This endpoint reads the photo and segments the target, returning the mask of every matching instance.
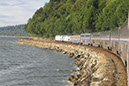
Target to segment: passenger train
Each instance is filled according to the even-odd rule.
[[[60,41],[67,42],[76,43],[84,45],[87,45],[99,47],[110,50],[111,51],[117,55],[117,54],[119,55],[121,60],[123,63],[127,68],[128,85],[129,86],[129,14],[128,16],[128,20],[123,23],[119,28],[114,28],[113,30],[109,31],[94,33],[88,33],[77,35],[69,35],[71,36],[65,35],[56,35],[55,38],[56,41]]]
[[[87,45],[99,47],[110,50],[119,55],[120,55],[121,59],[126,67],[127,65],[127,57],[129,56],[128,53],[129,49],[128,51],[129,48],[127,47],[129,47],[128,42],[129,41],[128,37],[123,36],[125,37],[124,38],[119,35],[119,33],[115,33],[115,34],[111,32],[107,32],[105,33],[88,33],[77,35],[56,35],[55,37],[55,41],[64,42],[74,43],[78,44]]]

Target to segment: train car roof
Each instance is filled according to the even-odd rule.
[[[55,35],[58,36],[71,36],[69,35]]]
[[[81,36],[79,35],[69,35],[72,36]]]
[[[90,35],[92,33],[83,33],[85,34],[80,34],[83,35]]]
[[[61,35],[55,35],[58,36],[63,36]]]

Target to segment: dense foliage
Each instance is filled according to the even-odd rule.
[[[0,35],[13,36],[29,36],[29,33],[26,32],[24,28],[25,27],[25,23],[24,25],[20,25],[12,26],[0,27]]]
[[[46,6],[42,7],[36,11],[32,18],[29,19],[27,24],[25,28],[27,32],[28,32],[33,36],[54,37],[52,36],[54,36],[58,34],[68,34],[68,35],[85,33],[90,32],[100,31],[111,30],[115,28],[115,27],[119,27],[126,19],[127,21],[129,6],[129,1],[127,0],[50,0],[50,2],[45,4],[45,5]]]

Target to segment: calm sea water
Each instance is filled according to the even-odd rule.
[[[43,49],[35,47],[18,44],[16,44],[16,40],[19,38],[11,37],[0,37],[0,86],[64,86],[68,85],[67,80],[66,80],[70,75],[72,71],[71,71],[73,67],[73,60],[64,55],[60,53],[54,52],[56,51],[51,51],[47,49]]]

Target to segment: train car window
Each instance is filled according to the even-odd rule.
[[[81,37],[84,37],[84,35],[81,35]]]
[[[93,37],[99,37],[101,35],[93,35]]]
[[[91,37],[88,35],[84,36],[87,37]]]
[[[90,35],[81,35],[81,37],[90,37]]]

